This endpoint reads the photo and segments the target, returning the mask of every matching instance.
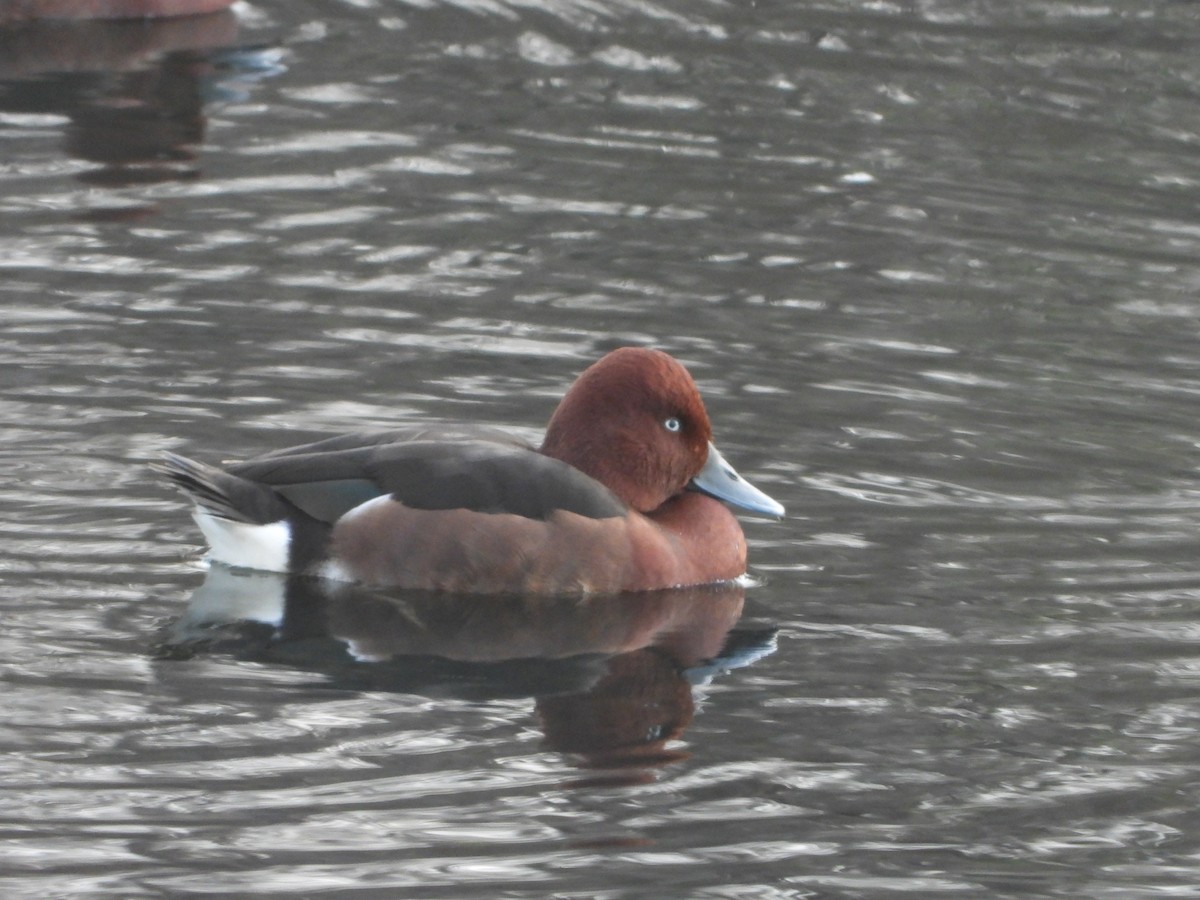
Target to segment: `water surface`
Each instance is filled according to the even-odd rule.
[[[189,23],[38,27],[0,32],[0,492],[2,549],[0,889],[5,896],[820,897],[1160,897],[1195,891],[1200,600],[1196,325],[1200,13],[1189,3],[654,3],[634,1],[263,3]],[[469,418],[535,437],[571,377],[607,349],[627,343],[660,345],[684,360],[701,383],[724,455],[790,510],[786,520],[745,519],[755,585],[741,592],[572,609],[316,594],[282,582],[215,582],[183,505],[146,467],[165,448],[219,461],[343,430]]]

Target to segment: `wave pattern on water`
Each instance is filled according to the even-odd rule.
[[[1,684],[0,893],[7,897],[225,893],[627,897],[846,896],[1144,897],[1192,892],[1200,876],[1194,825],[1200,511],[1196,292],[1200,19],[1189,3],[696,3],[683,0],[421,0],[317,7],[266,0],[206,22],[50,27],[0,33],[0,508]],[[420,419],[511,424],[532,440],[573,373],[619,343],[657,343],[686,361],[704,390],[722,451],[794,512],[783,523],[746,519],[755,582],[735,645],[651,698],[636,709],[688,708],[684,731],[651,720],[656,756],[609,767],[551,744],[551,717],[528,681],[566,693],[599,677],[594,658],[530,673],[412,662],[398,673],[338,681],[306,630],[294,645],[259,620],[235,653],[216,630],[207,649],[154,655],[161,630],[176,628],[204,571],[186,510],[145,468],[161,449],[238,457],[327,433]],[[590,721],[607,724],[620,690],[594,698]]]

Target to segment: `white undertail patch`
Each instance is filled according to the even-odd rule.
[[[211,559],[229,566],[263,571],[288,572],[289,552],[291,537],[291,527],[285,520],[263,525],[256,525],[220,518],[198,507],[193,512],[193,517],[209,544]]]

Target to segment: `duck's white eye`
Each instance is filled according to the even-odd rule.
[[[676,417],[668,417],[663,423],[664,426],[668,431],[677,433],[681,431],[682,427],[682,423],[680,419]]]

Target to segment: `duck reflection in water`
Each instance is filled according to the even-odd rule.
[[[693,687],[728,669],[747,664],[773,650],[774,628],[737,627],[744,603],[744,587],[734,584],[586,597],[462,595],[376,589],[271,573],[245,572],[214,564],[180,620],[171,625],[159,652],[166,659],[216,652],[323,673],[333,688],[398,692],[477,700],[532,697],[547,746],[595,773],[575,785],[646,781],[655,767],[686,758],[687,753],[670,745],[684,733],[694,715]]]
[[[204,141],[207,125],[204,108],[211,102],[241,98],[252,82],[281,71],[278,51],[267,47],[237,48],[238,20],[227,10],[188,18],[90,21],[77,20],[16,21],[0,12],[0,112],[65,118],[65,150],[71,157],[98,164],[77,177],[85,183],[106,188],[125,188],[199,178],[196,148]],[[117,204],[110,202],[81,212],[80,217],[91,220],[133,220],[158,211],[152,203]]]

